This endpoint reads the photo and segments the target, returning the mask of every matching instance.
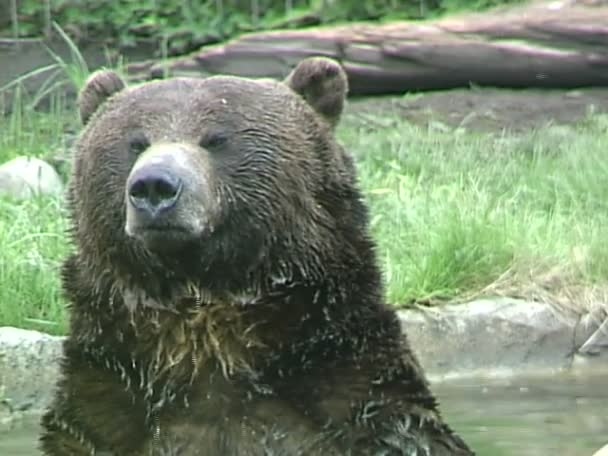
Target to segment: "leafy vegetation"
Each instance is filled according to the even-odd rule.
[[[119,0],[86,1],[66,0],[19,0],[17,14],[10,15],[11,21],[5,21],[3,34],[23,37],[40,35],[52,31],[51,21],[55,21],[76,38],[91,38],[98,42],[102,39],[112,46],[130,46],[141,40],[154,40],[164,45],[170,54],[183,52],[207,42],[225,39],[247,31],[352,21],[400,19],[424,19],[447,13],[464,10],[478,10],[504,4],[516,3],[522,0],[274,0],[208,0],[204,1],[180,0],[145,0],[141,1]]]
[[[381,129],[369,122],[356,126],[347,126],[341,130],[341,138],[357,156],[361,181],[372,208],[374,233],[378,241],[388,286],[389,301],[399,304],[468,298],[481,294],[503,294],[542,298],[552,294],[553,302],[558,302],[575,287],[603,286],[608,272],[608,250],[605,246],[608,222],[608,189],[603,183],[608,167],[603,157],[608,138],[608,116],[594,116],[576,127],[550,127],[523,135],[503,135],[477,134],[461,130],[442,132],[410,125],[389,115],[384,122],[391,127]],[[580,301],[569,305],[585,306]]]
[[[69,250],[65,235],[66,220],[61,201],[51,198],[41,198],[19,203],[0,198],[0,243],[2,247],[0,254],[0,326],[14,326],[40,330],[56,334],[65,333],[67,325],[63,298],[60,290],[59,275],[60,263]]]

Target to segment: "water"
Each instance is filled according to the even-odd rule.
[[[590,378],[579,378],[563,376],[536,379],[486,380],[464,381],[442,385],[435,385],[434,389],[441,402],[443,414],[452,427],[459,432],[480,456],[590,456],[608,441],[608,391],[606,377],[599,376]],[[36,442],[39,430],[36,420],[29,419],[14,429],[0,433],[0,455],[21,456],[39,455],[36,449]]]
[[[37,418],[27,418],[29,419],[20,420],[12,429],[0,431],[0,455],[5,456],[37,456],[41,454],[37,449],[37,441],[40,429]]]
[[[453,428],[457,430],[480,456],[590,456],[608,442],[608,379],[604,376],[581,378],[559,375],[550,378],[514,379],[506,381],[496,381],[478,380],[446,385],[435,385],[434,390],[439,398],[444,416]]]

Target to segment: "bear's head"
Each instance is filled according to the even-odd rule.
[[[105,70],[92,74],[79,96],[80,115],[85,127],[77,146],[70,196],[74,233],[82,263],[94,273],[113,271],[117,278],[152,292],[164,283],[195,282],[205,287],[239,290],[265,286],[264,281],[282,282],[313,280],[326,272],[329,264],[344,268],[339,257],[356,248],[356,237],[364,230],[366,213],[356,186],[352,160],[334,140],[334,129],[342,112],[347,91],[346,74],[336,62],[323,58],[312,58],[302,61],[283,82],[219,76],[204,79],[175,78],[128,87],[117,73]]]

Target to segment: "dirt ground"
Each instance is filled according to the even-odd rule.
[[[483,88],[471,88],[412,94],[399,97],[378,97],[353,99],[348,103],[347,112],[356,116],[374,116],[379,114],[400,116],[417,125],[426,126],[431,121],[453,127],[461,126],[472,131],[499,132],[505,129],[512,132],[521,132],[551,124],[563,125],[575,123],[583,119],[589,111],[608,113],[608,88],[588,88],[573,90],[546,90],[528,89],[518,90]]]

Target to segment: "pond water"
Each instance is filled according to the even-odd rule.
[[[445,418],[465,439],[476,451],[479,456],[590,456],[608,441],[608,390],[605,376],[581,378],[562,376],[528,379],[490,380],[482,379],[453,382],[435,385],[434,390],[439,398]],[[0,455],[21,456],[31,456],[40,454],[36,449],[38,430],[37,420],[22,421],[19,427],[0,433]]]
[[[471,380],[434,386],[434,391],[439,398],[444,416],[451,426],[460,433],[479,456],[590,456],[608,442],[608,396],[607,379],[605,375],[599,375],[589,378],[557,375],[552,377],[501,380]]]

